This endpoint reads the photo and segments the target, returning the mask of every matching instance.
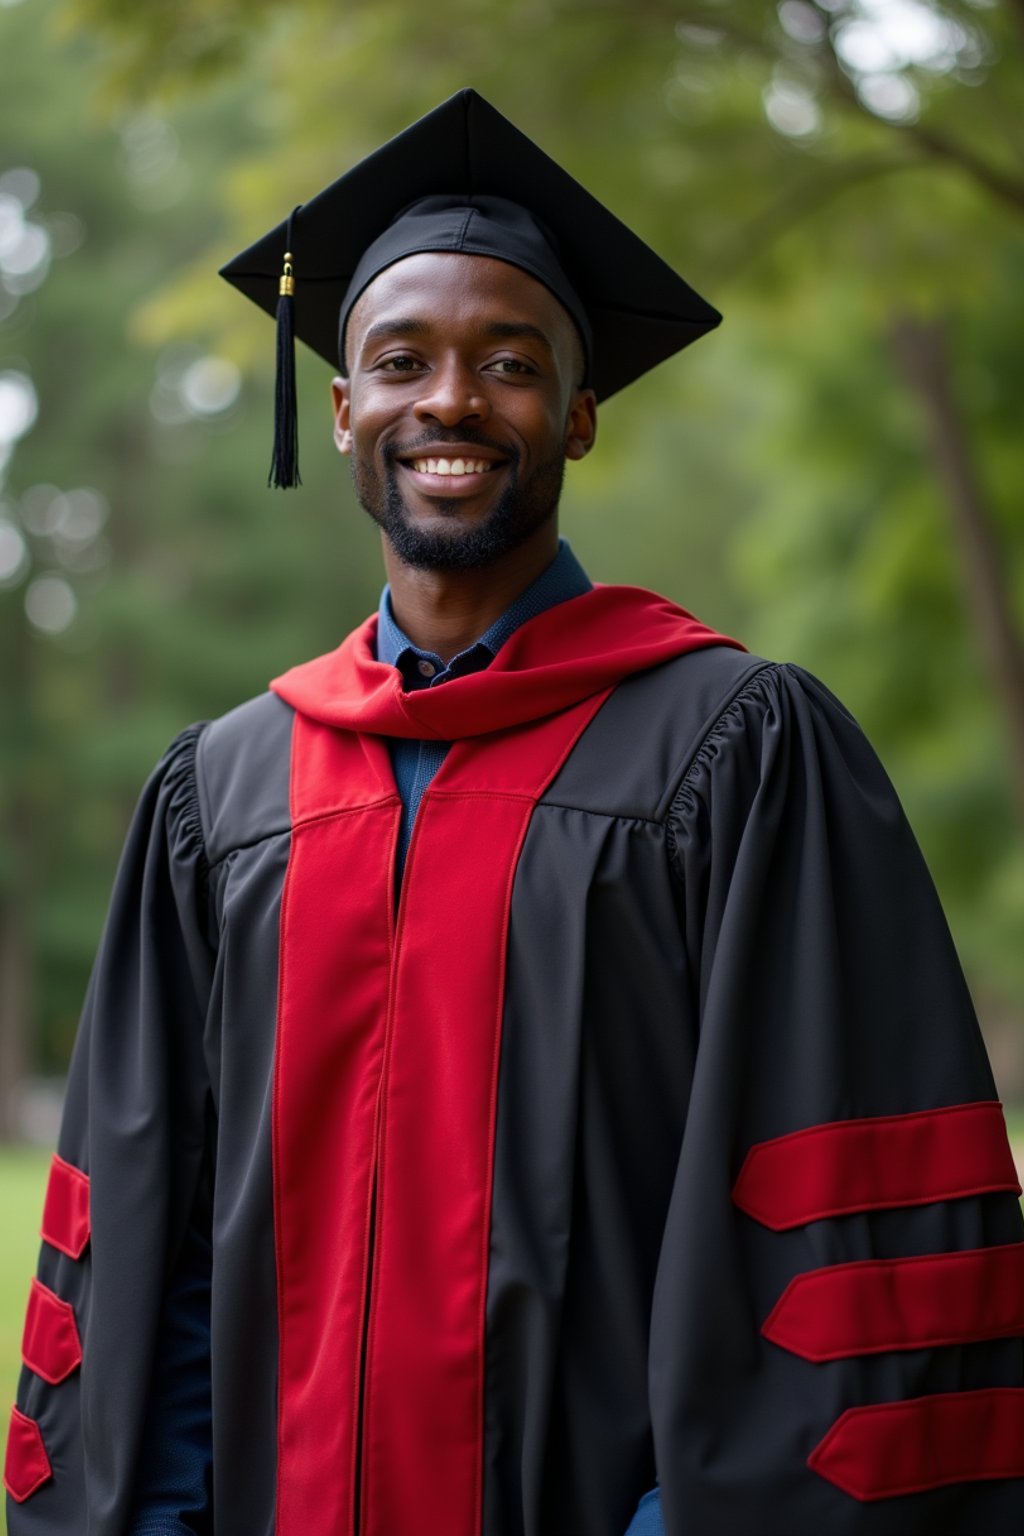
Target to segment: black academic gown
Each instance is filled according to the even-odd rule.
[[[1024,1518],[1022,1232],[1016,1182],[985,1051],[936,894],[887,778],[852,718],[819,682],[706,639],[627,676],[572,708],[509,728],[506,751],[452,752],[420,809],[395,926],[388,869],[399,812],[382,745],[318,720],[307,693],[269,694],[176,741],[145,790],[126,848],[73,1062],[8,1457],[10,1536],[122,1536],[129,1515],[164,1284],[189,1229],[207,1228],[212,1246],[213,1528],[219,1536],[352,1532],[367,1536],[622,1536],[641,1494],[658,1480],[669,1536],[912,1536],[1018,1532]],[[560,621],[546,614],[509,641],[506,671],[524,663],[531,627]]]

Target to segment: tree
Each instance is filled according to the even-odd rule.
[[[144,777],[171,737],[193,719],[228,709],[292,661],[332,646],[373,599],[375,539],[353,515],[346,539],[336,518],[310,514],[347,501],[333,486],[327,434],[306,455],[312,504],[276,502],[265,488],[271,396],[266,380],[244,389],[232,363],[194,339],[159,349],[131,338],[135,309],[209,238],[219,214],[204,152],[210,140],[228,148],[241,130],[238,95],[228,89],[169,119],[133,110],[109,124],[88,115],[96,50],[85,41],[57,50],[40,34],[38,5],[0,10],[0,112],[5,159],[0,164],[0,438],[4,447],[0,503],[0,990],[0,1139],[17,1130],[13,1089],[26,1071],[64,1067],[125,824]]]
[[[1020,5],[865,0],[611,4],[611,0],[438,0],[428,13],[404,0],[201,1],[142,7],[111,0],[49,0],[66,40],[40,34],[38,3],[0,11],[6,168],[35,167],[43,187],[29,221],[82,220],[87,238],[0,325],[0,369],[32,377],[40,419],[17,443],[6,472],[7,523],[32,552],[0,594],[0,644],[16,687],[5,694],[1,945],[24,962],[6,970],[4,1037],[13,1045],[33,1019],[37,1042],[9,1052],[55,1067],[65,1054],[125,818],[143,773],[176,728],[235,703],[293,660],[326,648],[375,600],[374,534],[353,505],[327,439],[327,369],[300,354],[304,490],[283,497],[265,492],[272,327],[213,276],[221,262],[382,139],[468,80],[525,127],[726,311],[724,329],[602,411],[600,452],[568,478],[566,526],[595,575],[659,586],[754,647],[818,669],[862,718],[910,808],[983,1006],[1024,1008],[1024,852],[1013,834],[1011,762],[1024,573],[1017,483],[1023,454],[1015,408],[1024,371],[1006,315],[1017,304],[1023,267]],[[66,492],[92,487],[110,515],[74,558],[46,522],[67,513]],[[59,634],[25,622],[29,584],[48,575],[70,585],[78,616]],[[235,365],[246,380],[234,405],[204,410],[217,392]],[[971,526],[972,566],[953,533]]]
[[[468,74],[486,90],[526,81],[536,129],[579,161],[581,122],[589,156],[628,211],[641,186],[662,188],[668,217],[653,220],[665,252],[688,268],[735,271],[796,224],[819,219],[821,261],[831,249],[856,250],[877,295],[888,298],[887,331],[897,363],[927,423],[933,473],[947,503],[963,575],[966,612],[1004,720],[1018,820],[1024,829],[1024,650],[993,513],[958,392],[942,311],[961,282],[961,256],[970,251],[974,269],[1000,259],[1007,221],[1024,217],[1024,138],[1018,106],[1024,89],[1024,30],[1019,3],[978,0],[785,0],[772,10],[753,0],[644,0],[629,8],[588,0],[515,8],[451,0],[432,10],[431,38],[424,42],[421,12],[402,3],[349,4],[342,16],[316,0],[287,8],[229,0],[167,12],[159,24],[113,0],[69,0],[69,15],[105,30],[119,48],[114,87],[124,92],[140,79],[166,85],[253,65],[289,112],[276,167],[323,163],[325,181],[338,168],[330,122],[344,140],[369,143],[435,100]],[[948,263],[923,287],[917,278],[933,197],[944,211]],[[674,193],[684,191],[701,220],[681,227]],[[648,145],[644,176],[633,165],[638,142]]]

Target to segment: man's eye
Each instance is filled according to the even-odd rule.
[[[397,355],[384,360],[380,366],[383,370],[402,372],[412,371],[419,366],[417,360],[407,355]]]
[[[520,359],[510,358],[502,358],[497,360],[490,366],[497,371],[508,374],[521,373],[529,374],[534,371],[531,367]]]

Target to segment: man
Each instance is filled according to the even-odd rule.
[[[84,1016],[47,1200],[7,1459],[11,1535],[216,1532],[218,1536],[617,1536],[664,1528],[671,1536],[1018,1532],[1024,1509],[1024,1253],[1016,1176],[978,1029],[933,889],[887,779],[847,711],[800,669],[757,659],[650,592],[592,586],[555,530],[563,468],[593,446],[597,402],[715,322],[715,312],[473,92],[459,93],[225,269],[268,309],[282,258],[276,481],[297,481],[290,331],[339,356],[334,429],[364,507],[381,527],[388,582],[379,611],[332,653],[280,677],[264,696],[176,741],[147,787],[131,831]]]

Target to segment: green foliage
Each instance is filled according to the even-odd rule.
[[[132,340],[133,315],[217,230],[220,218],[209,146],[230,154],[242,132],[239,95],[227,88],[159,129],[136,113],[83,129],[96,53],[80,41],[70,52],[39,45],[36,6],[1,11],[4,170],[26,164],[39,174],[42,192],[31,216],[43,222],[73,214],[85,237],[0,327],[0,370],[17,366],[32,377],[40,402],[39,422],[15,449],[4,487],[5,512],[31,544],[32,566],[0,595],[0,643],[3,647],[1,884],[29,908],[36,1060],[51,1070],[65,1063],[125,824],[144,777],[171,737],[192,720],[220,713],[261,688],[288,664],[334,645],[375,598],[378,559],[375,535],[353,504],[326,430],[304,441],[305,493],[285,496],[264,489],[269,456],[270,386],[266,375],[246,384],[236,405],[206,417],[182,410],[179,387],[183,368],[206,354],[199,340],[159,350]],[[97,491],[110,517],[84,551],[29,527],[39,498],[85,486]],[[41,633],[26,622],[24,604],[30,582],[51,572],[71,585],[79,607],[75,622],[62,634]],[[159,195],[133,164],[141,146],[152,157],[173,150]],[[299,380],[308,404],[322,391],[322,422],[330,420],[324,372],[307,362]]]
[[[144,772],[177,728],[232,705],[293,661],[329,646],[373,603],[379,576],[376,542],[329,444],[325,367],[300,359],[304,489],[281,496],[262,489],[269,446],[271,327],[214,276],[220,263],[388,135],[465,83],[474,83],[633,225],[727,314],[723,329],[603,410],[598,451],[568,475],[564,526],[596,576],[653,585],[762,652],[795,660],[821,674],[862,720],[900,790],[935,874],[979,999],[1024,1012],[1024,851],[1012,817],[1003,719],[965,607],[962,563],[920,410],[893,356],[892,322],[905,313],[945,322],[955,389],[1019,624],[1024,614],[1019,401],[1024,381],[1016,317],[1024,268],[1024,37],[1019,4],[918,3],[949,44],[876,72],[852,67],[849,32],[872,2],[613,0],[438,0],[427,11],[404,0],[189,1],[140,6],[117,0],[29,0],[0,12],[0,110],[7,161],[41,173],[43,213],[74,212],[87,238],[0,327],[0,368],[27,366],[42,401],[39,424],[17,447],[6,480],[12,506],[37,484],[97,487],[110,504],[107,564],[71,573],[80,615],[62,637],[29,632],[23,618],[24,583],[0,594],[0,645],[18,685],[5,694],[0,756],[7,807],[28,808],[29,841],[4,840],[0,884],[31,891],[39,1059],[57,1065],[66,1050],[125,819]],[[244,369],[243,393],[229,410],[171,420],[183,370],[210,351]],[[33,536],[37,575],[59,553]],[[57,16],[63,42],[38,19]]]
[[[755,643],[770,654],[791,656],[814,668],[855,710],[897,785],[940,888],[962,954],[980,990],[1024,998],[1020,876],[1021,844],[1010,814],[1007,753],[982,658],[964,615],[962,576],[946,509],[923,469],[916,419],[885,350],[860,319],[847,317],[841,352],[824,324],[804,328],[786,388],[781,386],[748,446],[764,472],[758,511],[734,551],[734,580],[756,608]],[[971,346],[991,360],[993,395],[1012,395],[1019,386],[1019,359],[998,368],[999,336],[1014,289],[993,290],[991,310],[974,318]],[[1020,529],[1003,507],[1007,550],[1020,562]],[[975,430],[981,450],[994,427],[987,412]]]

